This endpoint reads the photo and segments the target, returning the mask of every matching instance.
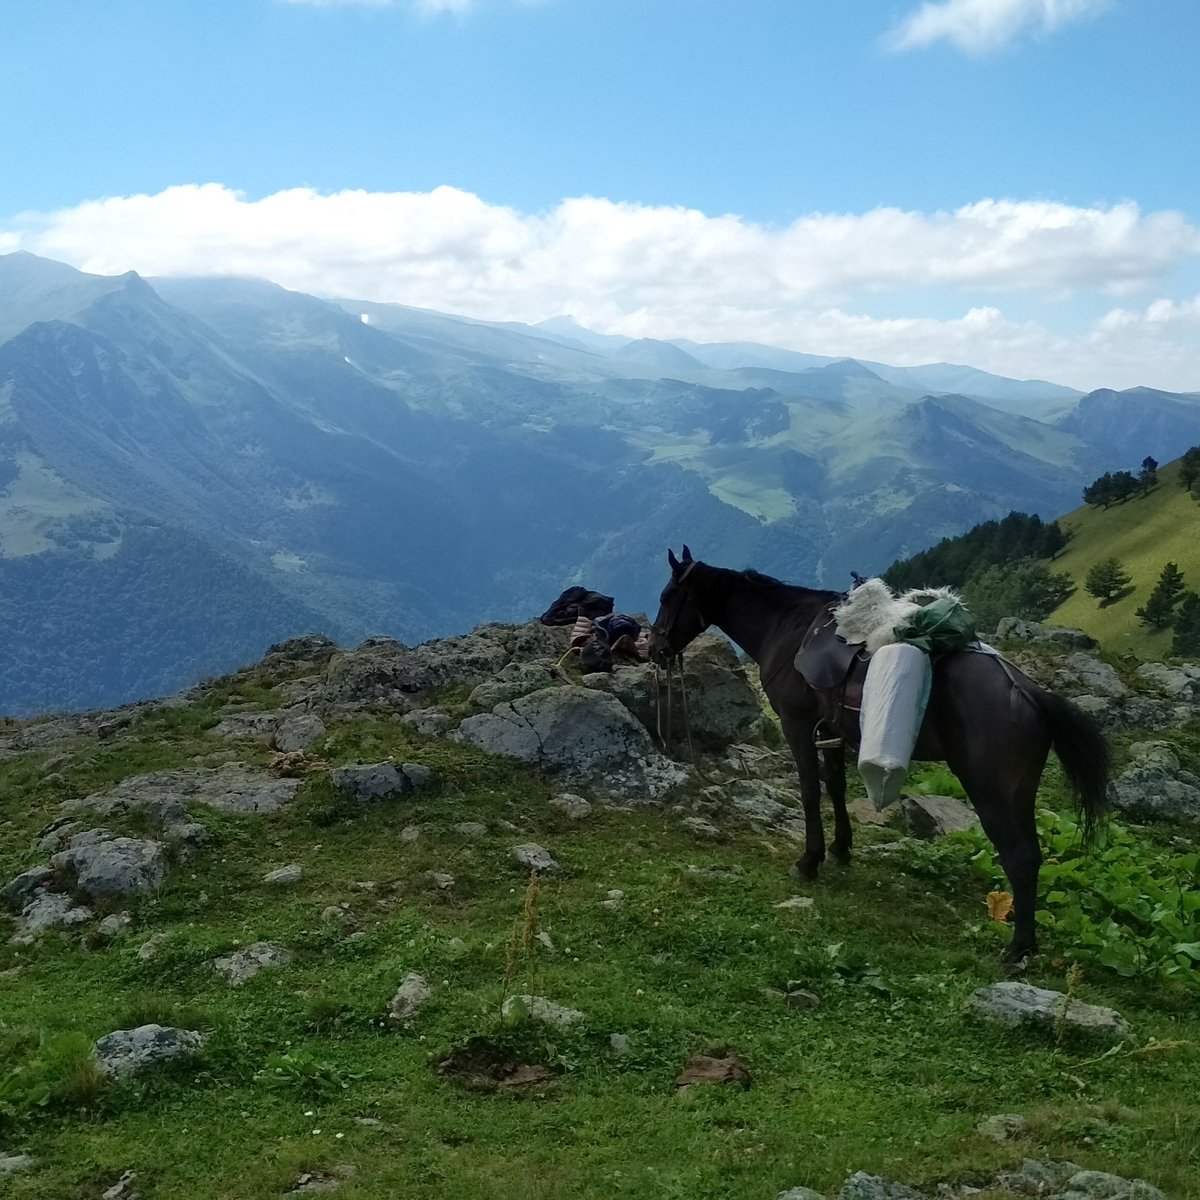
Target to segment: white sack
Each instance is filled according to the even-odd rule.
[[[869,796],[880,810],[899,798],[920,729],[930,692],[932,668],[929,656],[917,647],[902,643],[882,645],[872,656],[864,684],[860,717],[860,744],[858,766]]]

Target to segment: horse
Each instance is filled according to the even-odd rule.
[[[1035,821],[1036,792],[1051,747],[1059,757],[1082,820],[1084,843],[1091,843],[1105,810],[1110,764],[1108,746],[1096,722],[1069,701],[1043,689],[997,656],[960,651],[935,658],[930,695],[913,758],[946,762],[961,783],[999,857],[1013,894],[1013,936],[1002,957],[1016,968],[1037,951],[1035,917],[1041,854]],[[651,657],[669,668],[693,639],[710,626],[718,627],[758,665],[762,689],[777,716],[796,765],[806,826],[805,847],[792,870],[800,879],[814,880],[827,854],[820,805],[823,778],[834,812],[833,860],[845,865],[851,857],[852,833],[845,800],[845,743],[857,743],[858,714],[845,712],[833,731],[840,737],[818,737],[818,723],[830,717],[820,695],[793,666],[795,656],[810,627],[828,620],[830,607],[845,598],[840,593],[791,585],[753,570],[733,571],[695,560],[685,544],[681,560],[668,550],[670,574],[651,633]]]

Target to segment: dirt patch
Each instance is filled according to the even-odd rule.
[[[512,1091],[520,1093],[535,1093],[544,1090],[554,1079],[553,1073],[544,1066],[523,1062],[505,1046],[489,1038],[475,1037],[454,1051],[436,1067],[438,1072],[470,1090],[479,1091]]]

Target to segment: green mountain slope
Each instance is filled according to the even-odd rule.
[[[1179,465],[1177,461],[1159,469],[1159,485],[1149,494],[1103,510],[1085,506],[1059,519],[1059,523],[1072,537],[1053,567],[1069,574],[1078,587],[1075,593],[1050,616],[1051,622],[1084,628],[1110,650],[1157,658],[1169,653],[1171,633],[1149,633],[1136,618],[1135,610],[1145,603],[1164,565],[1171,560],[1179,566],[1189,587],[1200,590],[1200,505],[1178,485]],[[1082,588],[1088,570],[1097,562],[1115,555],[1132,577],[1133,592],[1105,608]]]

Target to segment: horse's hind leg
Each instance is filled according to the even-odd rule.
[[[1012,889],[1014,935],[1003,956],[1008,963],[1020,964],[1037,950],[1035,921],[1039,872],[1042,858],[1035,820],[1035,809],[1037,778],[1010,781],[1008,789],[991,780],[972,779],[972,773],[954,768],[980,818],[984,830],[994,847]]]
[[[813,740],[813,723],[781,716],[781,726],[796,764],[805,819],[805,851],[794,865],[794,873],[804,880],[814,879],[825,857],[825,840],[820,807],[821,783],[818,756]]]
[[[850,862],[852,843],[852,829],[846,805],[845,750],[841,747],[821,750],[822,775],[834,812],[834,839],[830,847],[830,853],[835,861],[844,864]]]

